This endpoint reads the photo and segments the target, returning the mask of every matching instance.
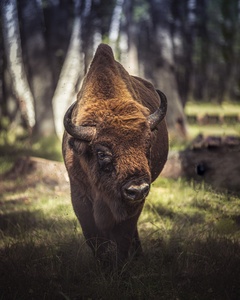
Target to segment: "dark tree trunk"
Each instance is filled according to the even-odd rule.
[[[230,2],[226,0],[223,0],[221,4],[221,13],[223,17],[220,24],[221,32],[224,41],[220,46],[222,56],[224,63],[224,69],[219,79],[219,83],[218,90],[219,92],[218,99],[221,104],[225,99],[225,98],[229,96],[231,87],[232,83],[233,85],[234,63],[236,62],[235,51],[237,48],[235,43],[238,26],[237,21],[239,13],[238,8],[238,1],[234,0]]]
[[[53,88],[56,88],[59,77],[66,55],[71,36],[72,24],[74,16],[73,14],[74,8],[73,4],[66,1],[62,1],[53,1],[43,10],[46,29],[45,33],[48,55],[52,73],[53,84]]]
[[[0,21],[0,121],[4,114],[4,108],[6,105],[4,99],[4,71],[5,67],[4,58],[3,39],[2,34],[2,26]],[[0,131],[1,129],[1,121],[0,122]]]
[[[86,73],[91,61],[94,54],[94,36],[96,25],[100,26],[97,19],[96,8],[93,3],[86,3],[86,2],[90,2],[86,0],[85,5],[82,11],[81,17],[82,21],[81,39],[82,41],[82,50],[84,54],[84,73]]]
[[[171,9],[172,20],[171,23],[171,31],[173,46],[174,66],[178,88],[182,104],[184,108],[187,101],[190,93],[191,85],[191,79],[193,72],[193,65],[192,61],[193,51],[194,27],[194,22],[192,19],[193,15],[193,11],[189,4],[189,0],[180,1],[172,0]]]
[[[22,36],[25,64],[27,71],[28,79],[35,102],[36,122],[33,133],[36,137],[41,136],[47,136],[55,134],[52,105],[52,98],[54,90],[53,87],[53,78],[50,66],[51,65],[48,54],[48,51],[44,34],[44,29],[42,8],[39,5],[38,1],[34,0],[30,1],[26,0],[21,0],[19,3],[19,7],[21,14]]]
[[[181,102],[174,71],[173,48],[169,24],[168,20],[166,18],[169,14],[170,9],[169,4],[164,2],[162,5],[155,3],[155,0],[150,1],[150,13],[152,20],[152,27],[149,33],[149,43],[145,46],[146,56],[146,62],[144,62],[145,72],[154,85],[165,93],[168,99],[168,111],[166,117],[168,127],[171,137],[185,139],[187,135],[186,120]]]

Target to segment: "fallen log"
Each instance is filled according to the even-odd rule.
[[[36,157],[19,157],[15,162],[13,166],[9,171],[4,174],[0,176],[0,181],[13,181],[17,180],[20,181],[22,188],[25,188],[37,185],[37,184],[42,183],[46,185],[55,190],[69,190],[69,182],[67,172],[64,163],[45,159]],[[4,188],[2,183],[0,190],[2,193],[1,188]]]
[[[199,182],[204,181],[218,191],[227,191],[239,194],[240,192],[240,137],[231,136],[221,137],[209,136],[205,137],[200,134],[185,150],[177,152],[171,152],[169,155],[168,160],[161,174],[163,177],[176,179],[180,177]]]

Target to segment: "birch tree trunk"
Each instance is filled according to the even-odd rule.
[[[72,33],[70,42],[66,57],[63,65],[59,79],[52,101],[54,115],[54,119],[56,131],[57,135],[61,140],[64,129],[63,125],[63,121],[64,115],[68,107],[73,101],[77,93],[76,86],[78,83],[80,78],[82,78],[84,74],[83,63],[83,59],[81,45],[81,20],[78,13],[81,2],[80,0],[75,0],[74,4],[75,16],[73,24]]]
[[[8,67],[11,77],[14,93],[20,104],[20,108],[23,115],[30,127],[33,127],[35,123],[35,119],[34,102],[32,94],[30,90],[23,65],[21,44],[20,40],[20,36],[17,11],[16,0],[3,0],[1,7],[2,28],[3,32],[3,39],[6,58]]]

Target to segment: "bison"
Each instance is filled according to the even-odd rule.
[[[145,199],[149,192],[151,182],[155,180],[163,168],[168,154],[168,135],[165,120],[167,101],[165,95],[160,91],[156,91],[152,84],[145,80],[128,74],[121,64],[115,61],[112,50],[108,45],[100,43],[77,96],[77,101],[70,106],[64,117],[63,155],[70,182],[72,205],[78,219],[87,242],[99,260],[118,264],[125,261],[131,253],[138,253],[142,251],[137,228],[137,222],[144,205]]]

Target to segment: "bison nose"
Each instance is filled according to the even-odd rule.
[[[144,199],[147,195],[149,191],[150,187],[149,184],[145,183],[141,183],[143,184],[137,185],[131,184],[133,185],[126,184],[123,188],[123,195],[125,199],[135,201],[140,201]]]

